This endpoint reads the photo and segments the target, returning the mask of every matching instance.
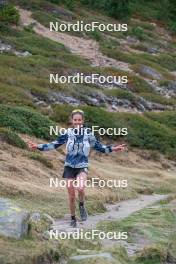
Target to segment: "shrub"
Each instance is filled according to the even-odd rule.
[[[53,168],[53,164],[45,157],[42,155],[38,153],[30,153],[29,156],[30,159],[36,160],[40,162],[47,167],[52,169]]]
[[[126,99],[133,103],[134,103],[138,100],[137,99],[134,94],[130,93],[130,92],[123,89],[109,89],[111,90],[106,90],[105,93],[106,95],[113,96],[119,98]]]
[[[3,22],[9,24],[18,24],[19,20],[19,15],[18,11],[14,6],[10,5],[7,5],[3,6],[0,10],[0,19],[1,23]]]
[[[136,37],[140,40],[142,41],[146,40],[146,35],[142,27],[138,26],[137,27],[133,27],[131,31],[132,35]]]
[[[0,126],[3,127],[8,127],[15,131],[21,132],[22,133],[26,133],[31,135],[35,135],[37,137],[48,139],[49,139],[53,138],[49,135],[49,126],[51,126],[55,124],[50,119],[32,110],[26,108],[20,107],[13,107],[4,105],[0,105]]]
[[[125,19],[129,18],[130,14],[129,4],[129,0],[118,0],[120,1],[112,0],[106,0],[108,1],[102,0],[81,0],[81,4],[82,3],[86,5],[90,6],[90,8],[95,8],[103,11],[110,16],[115,18],[118,19]]]
[[[95,107],[87,106],[80,107],[85,111],[85,121],[88,126],[96,125],[97,126],[106,128],[110,127],[115,128],[121,128],[125,127],[129,130],[126,139],[131,146],[138,147],[143,149],[147,149],[156,150],[164,154],[173,152],[176,147],[176,132],[170,128],[167,127],[163,124],[161,124],[146,117],[138,114],[124,113],[111,113],[106,111],[106,110]],[[54,113],[52,117],[57,121],[63,121],[67,120],[73,107],[66,105],[57,105],[54,109]],[[117,140],[117,136],[110,136],[108,137],[114,140]]]
[[[153,120],[158,122],[158,123],[166,125],[166,126],[176,130],[176,112],[174,111],[164,111],[166,112],[159,113],[155,113],[149,112],[151,113],[145,113],[145,116]]]
[[[4,128],[0,128],[0,140],[1,140],[9,144],[23,149],[27,149],[27,145],[26,144],[15,132],[10,130],[11,129]]]

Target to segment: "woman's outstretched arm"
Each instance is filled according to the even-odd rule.
[[[118,146],[113,146],[102,144],[99,140],[98,141],[94,135],[90,135],[90,139],[89,137],[91,147],[92,147],[97,151],[104,153],[109,153],[115,151],[113,152],[122,151],[126,149],[126,144],[116,145]]]
[[[57,140],[51,142],[46,144],[37,144],[30,142],[28,144],[29,148],[33,149],[37,149],[41,151],[47,151],[56,149],[60,146],[66,143],[68,139],[68,135],[66,134],[62,135],[57,138]]]

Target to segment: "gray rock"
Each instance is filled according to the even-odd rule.
[[[32,55],[30,52],[26,51],[24,52],[14,51],[14,54],[19,57],[27,57]]]
[[[159,80],[163,79],[163,76],[155,70],[154,69],[150,67],[145,65],[141,65],[140,70],[139,68],[140,73],[146,75],[151,78]]]
[[[135,45],[139,44],[140,41],[137,39],[133,37],[127,36],[126,39],[129,44],[137,44]]]
[[[0,198],[0,235],[2,235],[8,237],[12,237],[18,239],[22,237],[28,233],[28,227],[29,213],[25,211],[24,211],[17,205],[8,199]]]
[[[7,52],[11,51],[12,50],[12,46],[4,43],[1,41],[0,42],[0,53]]]
[[[165,105],[164,105],[157,103],[148,101],[142,97],[138,97],[137,108],[142,111],[147,111],[145,110],[154,111],[158,111],[171,110],[172,108],[172,107]]]
[[[0,53],[9,52],[11,52],[15,54],[16,56],[21,57],[27,57],[32,55],[31,53],[27,51],[21,52],[14,49],[11,45],[4,43],[0,40]]]
[[[50,240],[50,232],[48,231],[44,231],[42,235],[45,240]]]
[[[158,87],[158,89],[160,93],[161,94],[166,97],[169,98],[176,96],[176,81],[172,81],[168,82],[169,83],[162,85],[164,86]]]
[[[42,101],[38,100],[35,99],[35,103],[39,106],[43,107],[47,107],[47,105],[44,101],[40,100]]]
[[[88,97],[87,98],[87,104],[90,105],[95,106],[99,106],[100,104],[98,100],[99,99]]]
[[[39,222],[41,220],[41,216],[39,212],[35,212],[30,216],[30,220],[34,222]]]
[[[154,80],[146,80],[149,85],[158,93],[163,96],[167,98],[170,98],[176,96],[176,81],[169,81],[161,86],[159,86],[158,81]]]
[[[148,46],[147,51],[152,54],[157,54],[159,51],[160,50],[156,47],[149,47]]]
[[[118,109],[118,107],[117,106],[113,104],[111,107],[113,111],[114,110],[117,111]]]
[[[53,103],[60,104],[60,103],[65,104],[70,104],[74,106],[78,106],[80,104],[80,100],[74,98],[70,96],[68,96],[62,93],[58,92],[50,92],[48,95],[48,99],[49,103]]]

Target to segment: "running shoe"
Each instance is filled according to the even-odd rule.
[[[84,206],[85,205],[79,205],[79,208],[80,216],[82,220],[82,221],[86,221],[88,216],[87,212]]]

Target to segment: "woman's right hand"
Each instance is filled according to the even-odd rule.
[[[33,150],[37,149],[38,146],[39,145],[34,143],[30,141],[28,143],[28,147]]]

